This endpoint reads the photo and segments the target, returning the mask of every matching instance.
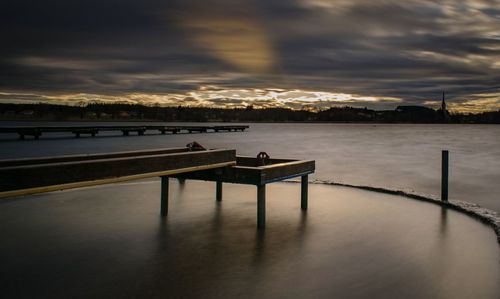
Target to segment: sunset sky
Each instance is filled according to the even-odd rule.
[[[447,0],[435,1],[413,0],[186,0],[169,1],[51,0],[44,1],[3,0],[0,11],[0,28],[2,39],[0,62],[0,102],[45,102],[75,104],[96,101],[141,103],[146,104],[233,107],[252,105],[257,107],[324,108],[345,105],[378,109],[393,109],[399,105],[423,105],[438,107],[442,91],[446,91],[450,110],[474,112],[500,109],[500,0]]]

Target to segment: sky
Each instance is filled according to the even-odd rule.
[[[2,0],[0,12],[0,28],[2,43],[0,50],[0,102],[30,103],[43,102],[77,105],[93,102],[120,102],[170,106],[257,107],[286,107],[296,109],[324,109],[334,106],[366,107],[379,110],[392,109],[400,105],[424,105],[437,108],[445,90],[449,109],[458,112],[477,112],[500,109],[500,0],[245,0],[142,0],[70,0]]]

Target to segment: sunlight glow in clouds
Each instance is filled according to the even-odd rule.
[[[92,103],[117,103],[168,106],[232,108],[243,108],[251,105],[255,108],[280,108],[318,110],[327,109],[331,107],[341,107],[345,106],[374,108],[380,110],[379,107],[384,107],[388,110],[392,110],[398,105],[404,105],[403,99],[392,97],[384,97],[366,96],[342,93],[324,92],[301,90],[289,90],[272,88],[266,89],[224,89],[214,86],[203,86],[197,90],[184,93],[155,94],[137,93],[132,93],[120,95],[110,95],[79,93],[54,95],[46,95],[34,93],[18,93],[0,92],[0,102],[29,103],[47,103],[73,105],[84,105]],[[477,112],[500,110],[500,93],[490,92],[475,95],[459,103],[449,102],[448,107],[451,112],[479,113]],[[437,109],[441,106],[441,99],[427,99],[420,104]]]
[[[198,90],[182,94],[148,94],[134,93],[117,96],[113,95],[85,94],[86,93],[55,95],[44,95],[28,93],[0,93],[0,100],[7,99],[12,102],[33,102],[60,103],[72,105],[84,105],[90,103],[118,103],[171,106],[179,106],[233,108],[241,108],[251,105],[257,108],[268,108],[273,107],[297,109],[323,109],[335,106],[354,106],[363,107],[367,104],[380,102],[397,103],[402,100],[395,98],[381,98],[340,93],[321,92],[301,90],[267,89],[224,89],[204,86]]]
[[[242,2],[236,7],[229,5],[224,14],[209,5],[203,5],[191,3],[185,4],[189,13],[181,16],[178,20],[178,25],[188,33],[189,39],[195,46],[205,50],[209,54],[218,59],[242,70],[254,73],[268,73],[272,71],[275,59],[271,45],[271,41],[266,30],[261,25],[252,7],[248,3]]]

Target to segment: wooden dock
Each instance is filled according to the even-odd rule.
[[[0,127],[0,134],[17,134],[20,139],[25,139],[26,136],[31,136],[35,139],[39,139],[43,133],[69,133],[74,134],[76,138],[86,135],[94,137],[100,132],[111,131],[120,132],[124,136],[128,136],[132,133],[139,135],[143,135],[148,131],[156,132],[161,134],[172,133],[170,134],[185,133],[196,133],[219,132],[242,132],[249,128],[249,126],[243,125],[206,126],[181,126],[159,125],[146,125],[132,126],[128,125],[126,126],[26,126],[4,127]]]
[[[76,155],[9,160],[0,160],[0,198],[17,196],[126,181],[154,177],[161,177],[160,214],[165,217],[168,213],[168,195],[169,177],[173,177],[183,181],[187,179],[211,181],[216,182],[216,201],[222,201],[223,183],[249,184],[257,186],[257,228],[265,228],[266,184],[301,176],[302,180],[301,187],[301,210],[308,210],[308,175],[315,171],[315,162],[311,160],[301,161],[289,159],[271,159],[267,155],[263,158],[260,153],[257,158],[236,156],[236,150],[221,149],[207,150],[193,143],[184,148],[156,149],[152,150],[83,155]]]
[[[276,159],[266,159],[264,163],[261,159],[252,157],[236,156],[236,165],[229,167],[215,169],[203,170],[173,175],[179,179],[184,180],[188,179],[210,181],[216,182],[216,201],[222,201],[223,183],[228,183],[254,185],[257,187],[257,224],[258,228],[265,228],[266,214],[265,210],[266,202],[266,186],[267,184],[281,181],[297,177],[301,177],[301,210],[307,210],[308,206],[308,175],[315,171],[315,160],[310,160]],[[168,180],[168,178],[163,178],[163,180]]]

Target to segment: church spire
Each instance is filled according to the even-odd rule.
[[[440,111],[441,117],[443,122],[447,122],[449,119],[449,115],[446,106],[445,97],[445,93],[443,90],[442,99],[441,107]]]
[[[446,110],[445,94],[445,93],[443,90],[442,99],[441,110],[442,110],[444,114]]]

